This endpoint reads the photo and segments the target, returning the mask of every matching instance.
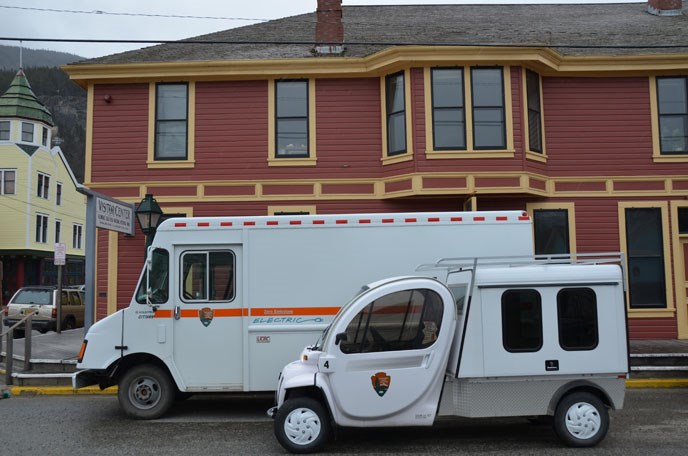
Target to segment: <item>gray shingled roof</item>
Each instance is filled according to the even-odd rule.
[[[684,15],[669,17],[658,17],[645,12],[646,3],[604,4],[492,5],[437,5],[343,6],[345,57],[363,57],[395,45],[490,45],[551,47],[562,55],[667,54],[688,54],[688,1],[684,1]],[[186,41],[222,41],[216,44],[184,44],[170,43],[84,61],[79,64],[122,64],[131,63],[298,58],[313,57],[316,14],[313,12],[191,38]]]

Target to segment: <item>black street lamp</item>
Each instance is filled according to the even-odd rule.
[[[157,228],[163,214],[162,210],[155,199],[152,194],[146,194],[144,198],[136,209],[135,212],[136,216],[142,231],[146,237],[146,251],[151,244]]]

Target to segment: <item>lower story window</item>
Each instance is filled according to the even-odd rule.
[[[630,308],[663,308],[667,307],[664,260],[664,245],[661,208],[625,208],[628,271],[630,300]]]
[[[76,249],[81,249],[82,247],[82,231],[83,227],[82,225],[74,224],[73,227],[73,248]]]

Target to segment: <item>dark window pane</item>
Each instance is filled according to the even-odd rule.
[[[472,71],[472,80],[473,102],[473,107],[493,107],[498,106],[502,107],[504,102],[503,96],[502,77],[502,69],[484,69],[474,68]]]
[[[464,107],[463,90],[463,71],[460,69],[433,69],[432,76],[432,102],[434,108],[451,107]]]
[[[559,341],[561,347],[566,350],[591,350],[597,347],[598,343],[597,305],[595,292],[588,288],[576,288],[574,289],[563,289],[558,293],[557,298]]]
[[[528,120],[529,146],[532,151],[542,152],[542,124],[540,90],[540,80],[538,74],[529,70],[526,72],[527,86],[527,100]]]
[[[406,139],[405,116],[404,112],[395,114],[388,117],[388,146],[389,154],[402,153],[406,151]]]
[[[308,117],[308,100],[307,95],[308,89],[308,85],[307,81],[278,81],[276,84],[276,94],[277,100],[276,107],[277,117]]]
[[[542,346],[542,323],[541,298],[538,292],[534,290],[508,290],[502,296],[502,315],[503,347],[510,352],[538,352]]]
[[[683,114],[688,113],[688,97],[686,85],[686,78],[657,78],[658,96],[658,105],[660,114]]]
[[[678,208],[678,218],[679,234],[688,234],[688,206],[683,208]]]
[[[502,109],[482,108],[480,109],[474,109],[473,115],[474,117],[474,145],[476,149],[497,148],[505,148],[505,137],[503,111]]]
[[[433,115],[434,119],[434,146],[438,149],[466,149],[464,113],[463,109],[436,109]]]
[[[161,84],[157,86],[158,92],[156,115],[158,120],[175,120],[186,119],[187,115],[187,84]]]
[[[386,83],[387,81],[386,105],[388,114],[399,112],[405,110],[404,83],[404,77],[403,73],[399,73],[399,74],[387,77]]]
[[[663,249],[661,212],[659,208],[636,208],[627,210],[626,216],[628,247],[628,252],[629,256],[655,256],[662,255]]]
[[[630,304],[631,308],[666,308],[666,294],[661,212],[660,208],[629,208],[625,210],[626,220],[626,230]]]
[[[34,125],[31,123],[22,123],[22,141],[25,142],[33,142],[34,132]]]
[[[308,128],[306,119],[278,119],[277,124],[277,156],[308,156]]]
[[[10,122],[8,121],[0,121],[0,140],[9,140],[10,136]]]
[[[186,152],[187,134],[186,130],[187,126],[186,121],[167,121],[158,123],[156,135],[156,158],[186,158]]]
[[[564,210],[534,210],[533,215],[535,246],[535,255],[570,254],[569,237],[569,230],[568,211]]]
[[[672,116],[660,116],[660,134],[661,148],[662,152],[688,152],[688,115],[674,115]]]
[[[210,300],[227,301],[234,299],[234,255],[230,252],[211,252],[209,260],[210,262],[210,289],[211,291]]]

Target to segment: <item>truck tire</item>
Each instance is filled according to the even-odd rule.
[[[329,438],[330,430],[329,416],[325,408],[319,401],[306,397],[299,397],[285,401],[278,410],[275,416],[274,429],[275,435],[280,444],[291,453],[301,454],[317,452],[326,444]]]
[[[148,364],[134,367],[127,371],[120,379],[118,386],[118,397],[120,405],[125,414],[132,418],[145,420],[159,418],[167,412],[173,403],[176,389],[166,371],[156,366]]]
[[[590,393],[584,392],[575,392],[564,397],[557,406],[554,417],[554,430],[558,437],[567,445],[573,447],[592,447],[604,439],[609,427],[609,415],[606,407],[598,397]]]

